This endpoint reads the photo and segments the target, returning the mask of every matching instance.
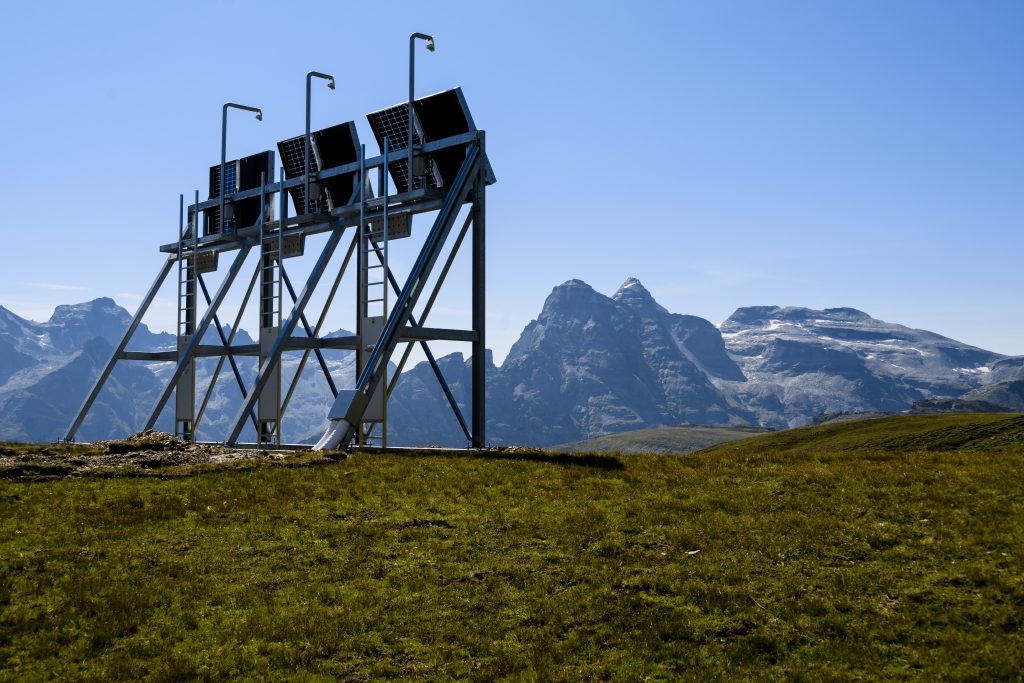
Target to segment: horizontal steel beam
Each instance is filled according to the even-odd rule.
[[[478,339],[478,334],[471,330],[407,326],[400,333],[400,342],[437,341],[473,342]],[[359,346],[359,337],[354,336],[321,338],[309,337],[293,337],[284,342],[282,351],[323,350],[357,350]],[[230,355],[248,357],[255,357],[259,355],[259,344],[241,344],[228,347],[221,345],[196,345],[193,357],[220,357]],[[175,362],[180,358],[176,350],[150,352],[126,351],[116,356],[120,360],[127,360],[157,362]]]
[[[335,210],[327,220],[309,221],[293,218],[288,221],[282,236],[287,237],[295,235],[312,235],[358,225],[359,221],[358,205],[351,205]],[[436,211],[443,205],[443,199],[433,190],[419,189],[396,197],[406,196],[411,203],[389,205],[389,214],[405,212],[418,214]],[[211,252],[223,252],[239,248],[238,239],[247,238],[259,238],[260,229],[257,225],[233,231],[231,239],[225,239],[222,234],[213,235],[206,239],[199,239],[200,247],[195,251],[200,254]],[[161,245],[160,252],[176,255],[179,251],[178,242]],[[383,217],[383,209],[379,211],[366,212],[365,221],[377,221]],[[278,221],[271,221],[264,225],[264,233],[275,233],[278,229]],[[191,257],[192,252],[185,252],[182,257]]]
[[[409,326],[402,329],[399,333],[399,343],[411,341],[441,341],[474,342],[478,340],[479,336],[475,331],[440,328],[418,327]]]

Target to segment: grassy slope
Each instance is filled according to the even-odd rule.
[[[818,426],[778,431],[715,447],[709,451],[720,455],[745,453],[755,449],[794,454],[834,451],[877,450],[903,452],[916,450],[973,452],[1006,449],[1024,450],[1024,413],[944,413],[932,414],[904,415],[863,420],[836,422]]]
[[[742,439],[765,431],[759,428],[736,426],[716,426],[682,425],[676,426],[636,430],[597,437],[591,439],[554,446],[547,449],[556,452],[607,452],[630,453],[684,453],[709,447],[721,443]]]
[[[420,675],[488,680],[507,675],[544,679],[617,678],[827,678],[832,677],[1019,678],[1024,665],[1024,482],[1019,428],[1021,417],[959,416],[902,417],[883,427],[847,423],[815,428],[834,445],[822,450],[805,430],[771,434],[687,456],[560,457],[526,453],[486,457],[363,455],[338,463],[296,468],[259,464],[176,478],[72,478],[45,482],[0,481],[0,678],[177,678],[227,676],[306,680]],[[945,438],[949,450],[881,450],[871,445],[955,427],[960,439]],[[923,441],[934,447],[944,442],[934,433]],[[978,436],[961,450],[964,433]]]

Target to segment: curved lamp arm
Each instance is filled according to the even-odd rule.
[[[315,77],[327,80],[328,89],[335,90],[335,81],[332,75],[327,74],[315,71],[309,71],[306,76],[306,99],[305,122],[304,159],[303,178],[304,176],[304,192],[303,196],[306,206],[302,208],[301,214],[309,212],[309,208],[310,200],[309,196],[310,166],[309,162],[311,149],[310,127],[311,113],[311,80]]]
[[[217,226],[217,233],[223,232],[224,214],[225,174],[226,157],[227,115],[228,109],[233,108],[248,111],[255,112],[257,121],[262,121],[262,109],[232,102],[228,102],[223,105],[222,114],[222,138],[220,172],[219,215],[220,225]]]
[[[415,185],[413,170],[413,163],[414,151],[413,147],[414,125],[413,103],[414,99],[415,46],[416,39],[426,40],[426,49],[431,52],[435,52],[435,44],[434,37],[423,33],[415,32],[410,35],[409,44],[409,80],[408,115],[408,135],[407,146],[408,168],[408,190],[413,190]]]

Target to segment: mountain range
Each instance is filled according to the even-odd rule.
[[[881,321],[853,308],[741,307],[718,327],[703,318],[669,312],[633,277],[609,297],[576,279],[553,288],[537,319],[527,325],[499,368],[488,353],[487,413],[488,441],[497,444],[552,445],[637,429],[684,424],[743,425],[777,428],[806,425],[832,415],[865,412],[894,413],[920,407],[947,409],[965,405],[1024,411],[1024,357],[1008,357],[925,331]],[[108,297],[75,305],[58,307],[47,323],[28,321],[0,306],[0,439],[43,442],[60,438],[132,317]],[[389,405],[389,444],[465,445],[465,440],[428,364],[422,363],[404,372]],[[78,434],[84,440],[122,436],[141,429],[173,365],[168,363],[121,362]],[[312,358],[303,372],[283,423],[286,441],[309,443],[319,437],[332,396]],[[225,364],[212,394],[198,435],[201,440],[221,440],[242,399],[237,380]],[[471,367],[469,361],[456,352],[437,361],[468,418]],[[323,355],[338,388],[351,387],[355,380],[352,353],[332,350]],[[175,348],[174,335],[152,332],[142,324],[130,347],[133,351]],[[214,358],[197,362],[197,387],[203,387],[217,368]],[[242,383],[251,382],[256,370],[253,358],[237,359]],[[285,379],[295,375],[300,360],[290,353],[282,365]],[[157,423],[158,428],[169,429],[173,420],[168,409]],[[249,335],[240,330],[236,343],[248,343]]]

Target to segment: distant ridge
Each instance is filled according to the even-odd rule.
[[[822,425],[774,432],[711,447],[705,453],[717,455],[731,455],[754,452],[769,453],[774,456],[822,453],[862,452],[867,451],[909,453],[926,451],[939,452],[957,451],[962,452],[1024,451],[1024,415],[1013,413],[946,413],[923,415],[904,415],[835,422]]]
[[[907,412],[917,405],[941,409],[983,404],[993,410],[1024,410],[1024,357],[1007,357],[929,332],[881,321],[856,308],[740,307],[719,328],[703,318],[669,312],[638,279],[630,277],[609,297],[575,278],[553,288],[537,317],[526,326],[501,367],[495,367],[488,352],[488,442],[542,446],[573,443],[605,435],[681,425],[788,427],[806,425],[838,414]],[[109,297],[88,302],[58,308],[46,323],[29,321],[0,306],[0,438],[45,442],[60,437],[131,317]],[[465,445],[465,439],[427,364],[406,369],[391,401],[389,439],[391,444]],[[117,437],[141,428],[152,402],[148,398],[170,370],[170,364],[127,363],[121,387],[104,393],[80,433],[82,439]],[[318,437],[332,398],[318,368],[307,366],[284,421],[286,440],[310,442]],[[224,373],[218,381],[199,438],[218,441],[242,398],[233,376]],[[460,353],[437,359],[465,415],[469,411],[470,365]],[[355,379],[350,352],[332,351],[324,353],[338,387],[350,387]],[[174,348],[174,337],[141,327],[132,349]],[[204,358],[198,363],[200,383],[207,380],[215,362]],[[251,357],[237,360],[244,379],[256,371]],[[285,376],[294,371],[297,359],[285,359]],[[169,426],[169,412],[157,424]],[[251,340],[243,329],[236,340]]]

